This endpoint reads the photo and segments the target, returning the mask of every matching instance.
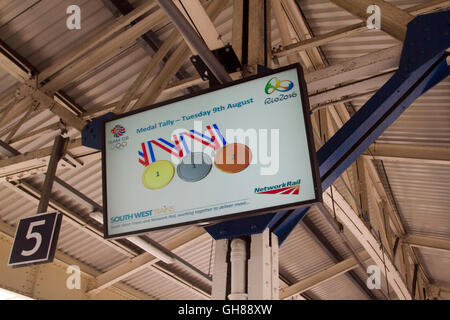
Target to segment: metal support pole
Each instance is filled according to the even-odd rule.
[[[248,250],[246,241],[240,238],[216,240],[212,297],[215,300],[279,300],[279,259],[278,254],[279,250],[278,237],[267,228],[261,233],[252,235],[250,239],[250,259],[248,259],[247,249]]]
[[[210,50],[202,39],[172,1],[161,0],[157,0],[160,7],[167,15],[170,18],[189,45],[196,50],[203,61],[208,67],[217,79],[222,83],[232,82],[232,80],[224,68]]]
[[[259,234],[255,234],[251,236],[250,254],[250,258],[248,261],[248,300],[279,300],[279,261],[278,252],[279,246],[277,236],[274,234],[267,228],[265,231]]]
[[[267,228],[260,233],[251,235],[250,248],[247,247],[246,241],[240,238],[236,238],[216,241],[216,253],[215,257],[212,298],[217,299],[242,300],[279,299],[279,280],[278,237]],[[233,43],[236,47],[237,54],[243,65],[245,70],[244,74],[249,76],[257,73],[257,65],[269,67],[270,63],[270,32],[266,32],[271,29],[266,25],[270,24],[270,6],[268,0],[264,0],[262,5],[260,0],[246,0],[242,2],[234,0],[233,27]],[[231,81],[229,76],[201,39],[171,1],[157,0],[160,6],[176,25],[187,42],[197,51],[204,62],[219,81],[223,83]],[[249,249],[251,254],[246,254]],[[219,66],[215,66],[216,61]]]
[[[211,294],[213,300],[226,300],[227,296],[226,295],[227,289],[228,267],[227,257],[228,251],[228,246],[229,240],[227,239],[215,240],[215,247],[214,268],[213,275],[212,296]]]
[[[59,161],[63,155],[67,139],[62,137],[63,136],[59,135],[55,137],[53,149],[50,158],[42,189],[42,195],[38,207],[37,213],[43,213],[47,211],[48,206],[53,183],[55,179],[57,166]]]
[[[231,251],[230,255],[231,269],[231,292],[228,297],[229,300],[247,300],[246,285],[247,262],[246,243],[243,239],[236,238],[231,241]]]

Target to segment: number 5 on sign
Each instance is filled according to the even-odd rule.
[[[30,223],[28,229],[28,231],[26,235],[26,239],[30,239],[34,238],[36,241],[34,247],[30,250],[22,250],[21,256],[30,256],[34,254],[40,247],[42,243],[42,237],[40,233],[36,232],[32,232],[33,228],[41,225],[45,225],[45,220],[41,220],[39,221],[35,221]]]
[[[57,212],[35,215],[22,219],[19,221],[10,256],[9,265],[15,267],[52,262],[54,257],[58,237],[61,224],[62,216],[61,214]]]

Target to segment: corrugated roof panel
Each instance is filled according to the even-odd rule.
[[[6,97],[7,95],[12,94],[14,89],[18,86],[20,85],[19,81],[17,80],[12,76],[7,73],[2,69],[0,69],[0,98],[2,99]],[[5,104],[0,105],[0,111],[4,110],[8,105],[7,103],[12,100],[8,100],[10,101],[5,101]]]
[[[308,234],[303,228],[299,226],[292,231],[292,232],[279,249],[280,273],[284,274],[295,281],[298,281],[309,276],[334,264],[333,262],[313,239]]]
[[[58,244],[58,249],[71,256],[101,271],[107,270],[109,266],[116,264],[128,258],[125,255],[107,245],[102,241],[93,237],[70,224],[63,218]],[[35,215],[37,210],[37,203],[31,201],[19,195],[10,189],[0,186],[0,193],[2,196],[0,199],[0,215],[3,221],[15,227],[19,220],[23,218]]]
[[[416,100],[380,137],[377,141],[379,142],[395,144],[405,144],[445,146],[450,146],[450,110],[448,107],[450,104],[450,79],[445,79]],[[358,109],[363,105],[370,96],[364,99],[359,98],[352,101],[353,105]]]
[[[118,263],[127,261],[128,257],[120,253],[109,246],[83,232],[80,232],[71,225],[63,221],[60,236],[58,243],[58,249],[71,256],[103,272],[107,271],[109,267]],[[67,234],[67,238],[63,236]]]
[[[208,281],[192,272],[188,270],[183,266],[174,264],[167,265],[161,262],[156,265],[164,267],[164,272],[167,273],[167,276],[171,275],[175,276],[180,277],[187,286],[197,288],[203,292],[195,292],[204,296],[204,298],[209,298],[212,290],[212,287]]]
[[[16,225],[21,218],[32,215],[36,212],[37,206],[33,203],[16,192],[10,189],[3,185],[0,185],[1,194],[0,201],[0,215],[3,221],[7,222],[11,225]]]
[[[67,30],[65,25],[67,1],[59,0],[5,0],[0,3],[0,32],[3,40],[33,64],[39,70],[43,70],[57,59],[67,55],[86,39],[114,20],[113,15],[103,6],[102,1],[74,0],[69,4],[80,4],[82,12],[82,30]],[[447,166],[414,165],[384,161],[392,189],[409,232],[437,236],[449,236],[450,228],[447,210],[449,203],[446,199],[449,188]],[[100,64],[65,87],[67,94],[83,108],[87,109],[118,101],[151,58],[148,52],[135,42]],[[395,143],[450,145],[449,80],[441,83],[417,101],[382,136],[379,141]],[[333,262],[301,226],[297,226],[280,250],[280,269],[289,278],[298,281],[334,264]],[[58,245],[61,250],[100,270],[105,271],[126,260],[126,256],[107,245],[103,241],[87,235],[64,221]],[[397,40],[380,31],[367,31],[356,36],[336,41],[321,47],[328,61],[333,63],[397,44]],[[323,34],[361,21],[327,0],[304,0],[299,3],[315,35]],[[151,270],[145,270],[126,279],[127,283],[142,291],[161,299],[201,299],[205,297],[182,285],[168,280],[169,275],[163,275]],[[60,178],[101,205],[102,199],[101,162],[96,160],[79,169],[57,172]],[[214,244],[207,234],[175,251],[181,257],[207,274],[213,271]],[[1,219],[14,225],[22,217],[32,214],[36,209],[36,204],[0,185],[0,213]],[[320,299],[364,299],[366,295],[344,275],[323,283],[309,292]],[[352,255],[342,241],[317,210],[313,208],[308,215],[324,236],[345,259]],[[420,249],[426,267],[437,280],[448,281],[450,276],[440,270],[446,265],[447,257],[426,249]],[[232,5],[230,0],[228,7],[223,10],[214,23],[225,44],[231,41]],[[22,152],[38,149],[52,144],[56,130],[12,145]],[[87,215],[91,210],[59,187],[55,186],[53,196],[80,215]],[[58,118],[47,110],[23,124],[17,135],[57,122]],[[0,70],[0,98],[20,83]],[[187,227],[148,233],[151,238],[159,242],[165,242]],[[154,30],[161,41],[166,40],[173,26],[171,23],[163,23]],[[172,272],[183,275],[201,287],[206,286],[178,267],[170,266]],[[339,179],[334,185],[350,203],[351,197],[344,183]],[[425,2],[425,0],[397,0],[391,2],[402,7]],[[272,45],[280,44],[279,31],[273,19],[272,24]],[[358,241],[344,229],[356,250],[362,249]],[[191,75],[197,74],[192,65],[188,60],[183,67]],[[367,97],[353,100],[356,110],[367,101]],[[161,96],[157,100],[164,100],[184,92]],[[36,183],[42,181],[42,177],[35,177],[29,181]],[[74,137],[80,134],[70,129],[69,134]],[[374,215],[371,211],[371,219],[376,230]],[[363,270],[356,269],[364,281]],[[374,205],[371,201],[369,210],[373,211]],[[280,59],[281,64],[286,63],[286,59]],[[353,183],[352,174],[349,183]],[[143,86],[148,86],[150,79]]]
[[[134,43],[106,62],[100,64],[91,71],[81,76],[66,87],[65,90],[76,102],[87,110],[95,106],[108,104],[119,100],[131,85],[145,66],[148,64],[151,58],[147,52],[138,44]],[[149,85],[151,78],[143,84],[142,89]]]
[[[341,275],[337,277],[322,283],[311,289],[310,292],[321,300],[367,300],[367,298],[363,292],[358,288],[344,275]]]
[[[318,210],[314,208],[310,210],[307,215],[308,217],[320,231],[322,236],[333,246],[344,259],[349,257],[352,255],[348,248],[337,233],[329,224],[326,220]],[[353,248],[358,251],[363,249],[362,248],[358,241],[352,242]],[[302,225],[302,223],[299,224]]]
[[[336,63],[343,60],[359,56],[375,50],[379,50],[397,44],[398,41],[380,30],[368,30],[357,35],[337,40],[321,46],[322,49],[327,59],[330,63]],[[326,0],[304,0],[300,2],[300,6],[315,36],[319,35],[361,22],[362,20],[347,12],[330,1]],[[409,1],[396,0],[392,1],[387,1],[403,9],[415,5],[426,2],[425,0],[415,0]]]
[[[49,131],[35,135],[34,137],[29,139],[25,139],[12,143],[11,142],[11,146],[18,150],[19,152],[23,153],[42,148],[46,146],[50,146],[53,144],[54,138],[60,131],[52,130],[54,131]],[[59,118],[52,113],[51,111],[47,110],[37,111],[34,117],[25,122],[14,136],[15,138],[27,133],[58,122]],[[11,124],[11,128],[14,128],[17,122],[21,119],[23,115]],[[4,139],[9,135],[9,131],[3,135],[2,139]],[[69,133],[73,133],[70,130]]]
[[[147,234],[150,238],[158,242],[164,242],[173,237],[183,232],[191,227],[192,226],[185,226],[181,227],[173,228],[162,230],[153,231],[148,233]]]
[[[431,145],[450,147],[450,95],[447,93],[450,92],[450,79],[446,79],[417,100],[401,116],[396,122],[383,133],[379,140],[380,142]]]
[[[419,253],[422,259],[425,264],[425,268],[426,272],[428,272],[430,277],[438,284],[446,286],[450,284],[450,251],[437,250],[429,248],[415,248]],[[450,241],[449,234],[445,240]]]
[[[165,300],[163,299],[178,300],[191,300],[206,299],[203,295],[199,294],[195,290],[173,281],[168,281],[167,276],[156,272],[150,269],[145,269],[125,279],[123,282],[158,299]]]
[[[113,16],[108,11],[99,0],[74,0],[69,3],[63,0],[43,0],[37,2],[26,11],[22,11],[12,18],[0,28],[0,32],[3,41],[25,58],[36,68],[40,71],[47,67],[57,58],[65,56],[81,44],[84,40],[97,33],[99,29],[107,23],[113,20]],[[66,21],[69,16],[66,12],[68,5],[78,5],[81,10],[81,29],[75,30],[69,30],[66,25]],[[13,1],[19,3],[22,1]]]
[[[396,294],[393,290],[391,285],[387,282],[388,280],[384,274],[385,270],[384,271],[382,267],[380,270],[380,281],[381,289],[371,289],[371,291],[377,298],[382,300],[387,299],[391,300],[397,297]],[[371,274],[367,273],[367,269],[363,270],[361,267],[356,267],[358,268],[353,269],[354,271],[363,282],[366,285],[370,275],[371,276],[376,275],[372,273]],[[376,266],[375,262],[371,259],[366,260],[364,264],[366,268],[370,266]],[[389,285],[389,290],[388,288]]]
[[[403,163],[383,161],[391,187],[400,210],[407,232],[415,234],[432,235],[444,237],[450,235],[450,223],[448,191],[450,188],[450,171],[446,165],[439,165]]]
[[[39,0],[25,0],[21,1],[9,0],[3,0],[0,4],[0,27],[6,24],[13,19],[39,2]]]
[[[214,269],[214,265],[215,247],[213,239],[208,233],[207,233],[186,244],[172,251],[207,275],[212,275]]]

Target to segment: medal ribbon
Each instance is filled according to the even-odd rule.
[[[142,165],[147,166],[152,162],[152,163],[156,161],[153,149],[152,144],[157,146],[167,152],[179,158],[183,158],[183,149],[180,145],[177,135],[173,135],[174,144],[162,138],[158,138],[157,140],[151,140],[147,141],[147,144],[150,155],[150,159],[149,159],[146,144],[141,142],[142,151],[138,151],[139,158],[138,160]],[[206,128],[210,135],[210,137],[194,130],[182,132],[179,136],[187,155],[191,152],[184,138],[186,136],[207,146],[215,150],[220,148],[219,138],[222,143],[222,145],[226,145],[226,141],[218,128],[217,124],[213,124],[212,127],[208,125]],[[212,128],[215,130],[219,139],[218,140]]]

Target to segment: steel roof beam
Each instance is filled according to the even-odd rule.
[[[25,82],[32,78],[35,73],[35,69],[32,67],[4,42],[0,39],[0,68],[4,69],[8,73],[21,83]]]
[[[450,165],[450,149],[446,147],[422,145],[398,144],[378,143],[374,143],[363,155],[364,158],[368,159],[407,163],[427,164],[446,165]]]
[[[131,248],[117,240],[105,240],[103,237],[103,230],[101,230],[92,224],[88,219],[79,217],[79,215],[66,207],[64,205],[50,197],[49,202],[50,207],[63,213],[65,219],[64,221],[93,237],[105,244],[129,257],[135,256],[136,252]],[[30,184],[24,181],[20,181],[19,183],[9,182],[5,184],[8,188],[24,195],[30,200],[38,204],[42,196],[42,192]],[[186,284],[186,280],[180,281],[181,277],[172,277],[172,280],[177,283],[181,283],[184,287]],[[100,291],[90,289],[89,294],[98,294]],[[117,282],[116,280],[115,282],[108,284],[107,287]],[[189,284],[190,287],[196,287],[192,284]],[[159,269],[164,269],[164,267],[159,266]],[[154,266],[149,266],[155,270]],[[160,261],[158,260],[154,262]]]
[[[212,8],[213,12],[212,16],[218,16],[216,15],[220,12],[219,8],[221,8],[221,6],[216,4],[221,3],[217,1],[215,6],[209,6]],[[175,65],[172,63],[168,63],[168,64],[170,67],[170,72],[176,72],[179,68],[180,67],[175,64]],[[178,56],[180,55],[174,54],[175,55],[171,56],[172,60],[178,60],[183,62],[187,59],[180,59],[182,58]],[[51,85],[47,85],[44,89],[48,89],[50,86]],[[165,73],[161,73],[165,76],[167,76],[167,72]],[[183,51],[179,50],[179,51],[184,53],[185,51],[183,47]],[[157,95],[155,95],[154,94],[155,100]],[[166,68],[164,69],[167,69],[167,66],[165,66]],[[178,64],[179,62],[177,61],[177,62]]]
[[[53,148],[52,146],[37,150],[31,151],[25,154],[19,154],[0,160],[0,181],[2,180],[11,179],[12,175],[19,177],[18,175],[21,174],[25,176],[27,173],[34,174],[31,171],[41,168],[45,168],[48,162],[52,152]],[[81,139],[75,139],[77,140],[70,141],[67,146],[67,150],[73,149],[81,146]]]
[[[60,279],[65,279],[69,276],[64,271],[68,266],[77,265],[80,269],[82,277],[81,280],[83,289],[87,287],[86,283],[95,279],[101,272],[85,264],[84,263],[69,256],[57,248],[55,255],[54,264],[61,264],[64,268],[53,269],[54,272],[59,270],[58,276],[62,277],[58,279],[58,283],[66,283]],[[148,300],[154,300],[155,298],[149,295],[145,294],[122,283],[117,283],[112,286],[110,291],[106,291],[102,298],[117,299],[121,297],[125,294],[133,299]],[[15,229],[8,224],[0,220],[0,234],[4,235],[11,244],[15,234]],[[76,290],[67,290],[67,294],[74,293],[73,299],[80,299],[80,293]],[[39,295],[35,298],[53,299],[56,297],[44,296]],[[40,286],[45,288],[49,283],[48,279],[46,279]],[[12,278],[21,278],[16,275],[18,271],[12,272]],[[44,295],[50,292],[55,293],[55,290],[44,290]],[[4,273],[9,274],[12,269],[7,267]],[[19,291],[23,291],[23,287],[18,286],[18,287],[13,288]],[[83,292],[81,295],[86,299],[90,297]],[[2,285],[0,286],[6,286],[3,278]],[[29,295],[31,292],[22,292]],[[14,285],[18,283],[18,281],[14,281]],[[67,295],[64,297],[68,298]]]
[[[411,300],[411,294],[409,293],[404,281],[391,259],[386,253],[380,245],[378,241],[341,194],[333,187],[333,197],[329,188],[324,193],[324,203],[330,210],[334,209],[337,218],[353,235],[361,244],[363,247],[378,266],[383,274],[387,277],[389,283],[397,295],[399,299]]]
[[[312,237],[333,261],[334,263],[338,263],[344,260],[344,257],[339,253],[322,233],[319,229],[307,215],[302,220],[301,224],[309,235]],[[352,283],[359,287],[365,294],[369,299],[374,300],[378,300],[378,299],[367,286],[365,282],[361,280],[354,270],[349,270],[347,274]]]
[[[203,39],[186,19],[174,3],[171,1],[156,0],[162,9],[169,17],[188,44],[191,47],[197,52],[203,61],[208,67],[220,83],[226,83],[231,81],[231,78],[228,74],[223,66],[212,53],[209,47],[205,43]],[[205,12],[203,16],[209,17]],[[208,18],[207,21],[208,21],[212,23]]]
[[[282,47],[274,49],[272,53],[274,57],[280,57],[293,54],[294,53],[306,50],[313,47],[318,47],[327,44],[336,40],[353,36],[359,34],[368,30],[365,22],[361,22],[356,24],[351,25],[320,35],[291,44],[282,46]],[[450,7],[450,0],[434,0],[407,8],[404,11],[410,14],[415,15],[421,14],[444,9]]]
[[[406,36],[407,24],[415,17],[410,14],[387,2],[380,0],[329,0],[354,15],[359,17],[365,22],[371,14],[366,12],[370,6],[375,5],[379,7],[382,19],[381,29],[395,38],[403,42]]]
[[[96,279],[96,284],[90,290],[90,294],[95,294],[108,287],[140,271],[149,267],[160,260],[147,252],[144,253],[136,256],[106,272],[97,276]],[[176,249],[180,249],[185,245],[203,235],[206,233],[202,228],[193,227],[169,240],[164,243],[165,248],[172,251]]]
[[[156,100],[167,86],[169,82],[175,74],[181,67],[188,58],[191,53],[186,43],[187,42],[181,42],[177,47],[163,67],[154,78],[148,87],[144,91],[132,108],[133,110],[154,103]],[[210,3],[206,10],[207,13],[211,20],[214,21],[226,5],[228,1],[217,0]]]
[[[53,208],[63,213],[66,221],[75,227],[84,231],[98,239],[102,242],[121,252],[128,256],[136,255],[132,248],[128,248],[127,246],[116,240],[105,240],[102,236],[102,231],[98,230],[90,221],[78,216],[78,214],[67,208],[62,204],[55,200],[48,194],[46,201]],[[22,179],[17,182],[9,182],[5,185],[12,190],[19,192],[26,196],[30,201],[37,202],[39,206],[43,198],[44,193]],[[102,212],[102,207],[92,200],[60,179],[55,176],[55,181],[63,190],[67,190],[84,203],[87,207],[100,213]],[[167,249],[161,246],[161,249],[173,257],[176,264],[193,273],[198,277],[204,278],[207,282],[211,280],[199,270],[181,258],[171,252]],[[0,146],[8,153],[17,157],[23,156],[16,150],[0,140]],[[159,273],[165,272],[167,277],[171,272],[160,266],[158,267],[152,264],[146,266]],[[186,281],[180,277],[173,274],[169,276],[174,281],[186,286]],[[47,153],[53,154],[57,151],[53,147],[45,148]],[[200,289],[195,287],[192,283],[187,286],[193,288],[201,294],[206,294]],[[101,291],[95,289],[89,290],[89,294],[96,294]],[[178,245],[181,241],[177,238],[172,241]],[[160,260],[152,256],[154,264]],[[77,143],[72,143],[76,146],[79,146],[79,139]],[[46,180],[51,177],[46,174]],[[195,232],[189,235],[197,236]],[[117,282],[116,281],[108,284],[108,286]]]
[[[305,80],[307,84],[309,92],[313,93],[318,90],[334,86],[346,82],[376,74],[384,70],[394,69],[398,67],[399,59],[400,61],[401,46],[396,46],[377,51],[333,65],[305,74]],[[183,80],[174,82],[165,88],[162,93],[169,94],[194,86],[200,85],[206,82],[200,76],[196,75]],[[90,118],[112,110],[124,104],[119,102],[101,106],[89,110],[83,114],[83,118]],[[233,80],[241,79],[241,71],[230,74]],[[130,98],[130,102],[138,100],[142,94],[136,94]],[[325,96],[321,95],[316,97],[316,103],[328,103],[328,100],[318,99],[318,97]],[[345,90],[345,94],[353,93],[354,85],[351,90]]]
[[[68,139],[59,135],[55,137],[55,138],[51,154],[44,181],[42,188],[42,194],[38,206],[37,213],[43,213],[47,212],[48,204],[56,174],[58,163],[62,157],[65,152],[66,143],[68,142]]]
[[[70,108],[62,100],[56,101],[38,89],[34,88],[31,84],[30,78],[25,78],[18,69],[9,68],[7,63],[4,61],[9,61],[9,64],[14,64],[16,60],[25,60],[18,55],[12,56],[12,51],[7,54],[4,52],[0,51],[0,61],[5,62],[0,64],[3,68],[22,83],[21,87],[17,89],[15,95],[20,97],[14,107],[14,111],[3,115],[2,120],[0,120],[0,126],[7,122],[12,120],[25,111],[27,107],[34,103],[37,103],[49,109],[64,120],[69,125],[81,131],[85,124],[83,120],[77,117]]]
[[[122,15],[126,15],[134,10],[134,6],[127,0],[102,0],[105,6],[112,12],[115,17],[119,17]],[[151,30],[148,31],[140,37],[140,38],[145,49],[149,51],[152,56],[157,52],[162,45],[161,39],[160,41],[157,35]],[[189,77],[189,75],[183,68],[179,68],[181,69],[174,75],[180,80],[182,80]],[[162,62],[167,63],[168,57],[167,55],[162,58]],[[161,67],[164,64],[160,63]],[[188,90],[192,90],[190,87]]]
[[[126,15],[118,19],[104,27],[96,34],[89,38],[84,40],[78,47],[69,54],[58,59],[47,68],[39,73],[38,78],[41,82],[46,80],[90,51],[127,26],[132,22],[156,7],[158,7],[154,0],[145,2],[134,10]],[[160,17],[155,15],[154,18]]]
[[[70,64],[69,66],[57,74],[40,88],[44,93],[51,94],[64,87],[72,81],[89,70],[113,55],[119,50],[133,43],[140,36],[160,23],[164,21],[165,17],[163,11],[159,10],[144,18],[129,28],[94,49],[86,56],[79,59]]]
[[[444,239],[426,236],[411,234],[406,234],[401,240],[402,242],[414,247],[421,248],[426,248],[436,250],[446,251],[450,251],[450,239]]]
[[[349,271],[354,269],[360,266],[354,257],[350,257],[332,266],[325,269],[305,278],[286,288],[280,289],[280,299],[287,299],[307,291],[325,282],[344,274]],[[361,260],[366,261],[370,258],[369,254],[365,251],[361,251],[358,255]]]

